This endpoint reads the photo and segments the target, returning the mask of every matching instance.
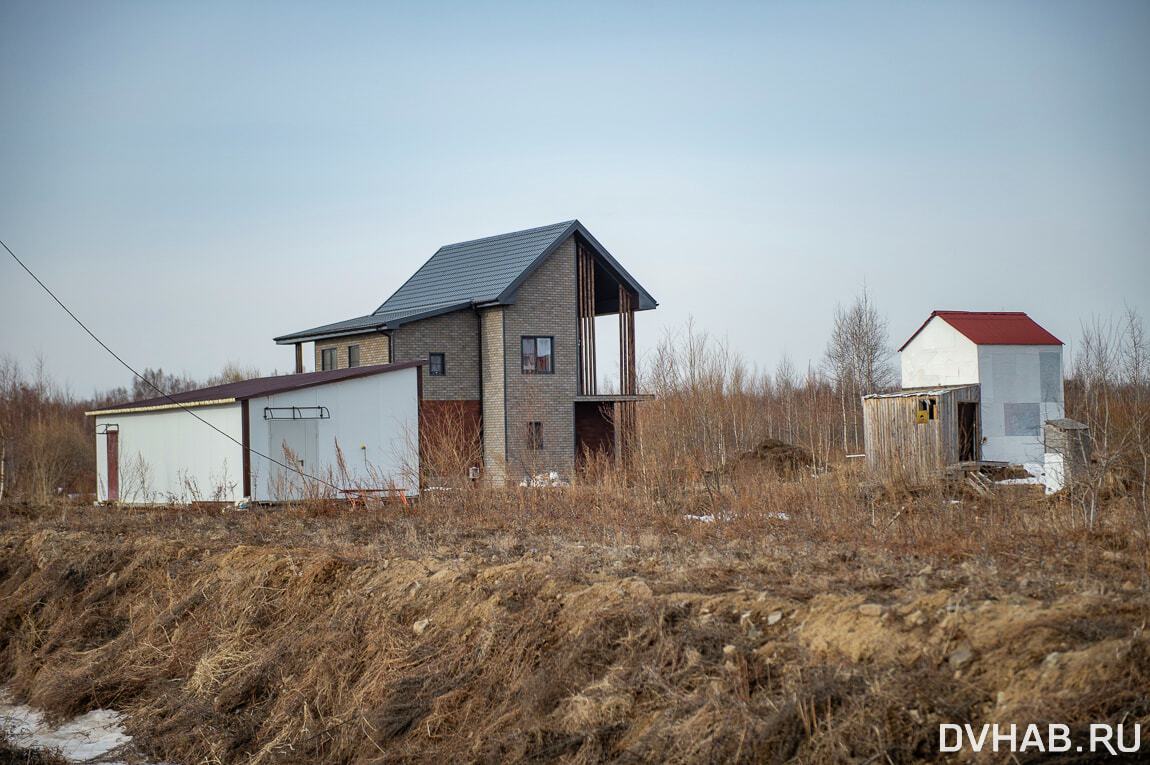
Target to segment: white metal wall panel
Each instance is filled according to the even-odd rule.
[[[251,446],[284,462],[284,443],[303,462],[302,473],[332,482],[341,489],[361,487],[382,488],[393,485],[412,495],[418,492],[418,462],[417,451],[419,422],[418,369],[410,368],[255,398],[249,401]],[[303,477],[289,474],[281,468],[256,455],[251,455],[253,499],[271,501],[303,496],[307,491]],[[265,407],[292,407],[325,407],[331,416],[325,419],[265,420]],[[337,444],[343,456],[346,475],[341,472],[336,453]]]
[[[978,346],[941,318],[933,317],[920,332],[900,354],[903,388],[912,388],[979,384],[979,365]]]
[[[195,414],[235,438],[233,442],[182,409],[174,409],[126,414],[96,415],[97,498],[101,501],[108,500],[107,425],[117,426],[119,434],[119,493],[121,502],[136,503],[210,501],[234,501],[242,496],[242,441],[240,403],[194,407]]]
[[[979,370],[982,381],[982,397],[981,406],[982,434],[985,439],[982,450],[983,459],[1018,464],[1043,462],[1044,447],[1042,426],[1047,420],[1065,417],[1061,379],[1061,347],[1046,345],[1023,346],[1017,345],[978,345]],[[1025,424],[1035,419],[1033,413],[1035,406],[1037,410],[1036,425],[1031,433],[1019,434]],[[1057,354],[1057,385],[1052,385],[1055,362],[1049,354]]]

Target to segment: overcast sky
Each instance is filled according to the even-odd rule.
[[[442,244],[578,218],[662,304],[636,320],[641,354],[688,318],[768,370],[786,353],[801,367],[822,355],[836,302],[848,302],[865,280],[898,345],[935,309],[1024,310],[1074,349],[1082,320],[1135,306],[1150,320],[1150,6],[1146,2],[708,3],[64,3],[0,1],[0,237],[128,362],[206,377],[230,361],[289,372],[293,353],[272,336],[371,312]],[[0,351],[30,365],[42,353],[49,371],[81,395],[130,378],[0,252]]]

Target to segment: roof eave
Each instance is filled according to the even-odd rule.
[[[392,329],[386,322],[378,325],[352,329],[348,329],[325,333],[292,334],[274,338],[274,343],[282,345],[291,345],[299,343],[323,340],[362,334],[383,333]]]
[[[198,407],[222,405],[236,403],[239,399],[232,397],[213,399],[199,401],[179,402],[141,406],[123,406],[119,408],[98,409],[84,412],[84,416],[98,416],[128,414],[176,409],[185,409]]]
[[[637,281],[577,219],[575,223],[580,233],[597,252],[637,293],[639,298],[636,310],[652,310],[658,306],[658,302]]]
[[[637,294],[639,299],[636,307],[638,311],[655,309],[658,303],[609,253],[582,224],[579,220],[575,220],[498,296],[497,301],[502,304],[511,304],[515,302],[517,290],[535,271],[552,254],[570,237],[577,232],[595,251]]]

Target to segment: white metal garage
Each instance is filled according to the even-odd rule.
[[[255,501],[278,501],[348,489],[402,488],[408,496],[418,493],[418,451],[422,361],[252,379],[88,412],[96,421],[97,499],[127,503],[234,501],[247,497]]]

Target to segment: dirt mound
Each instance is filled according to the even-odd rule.
[[[792,476],[809,469],[813,464],[813,457],[806,448],[767,437],[752,449],[740,455],[737,462],[740,467],[755,467],[767,469],[779,475]]]

